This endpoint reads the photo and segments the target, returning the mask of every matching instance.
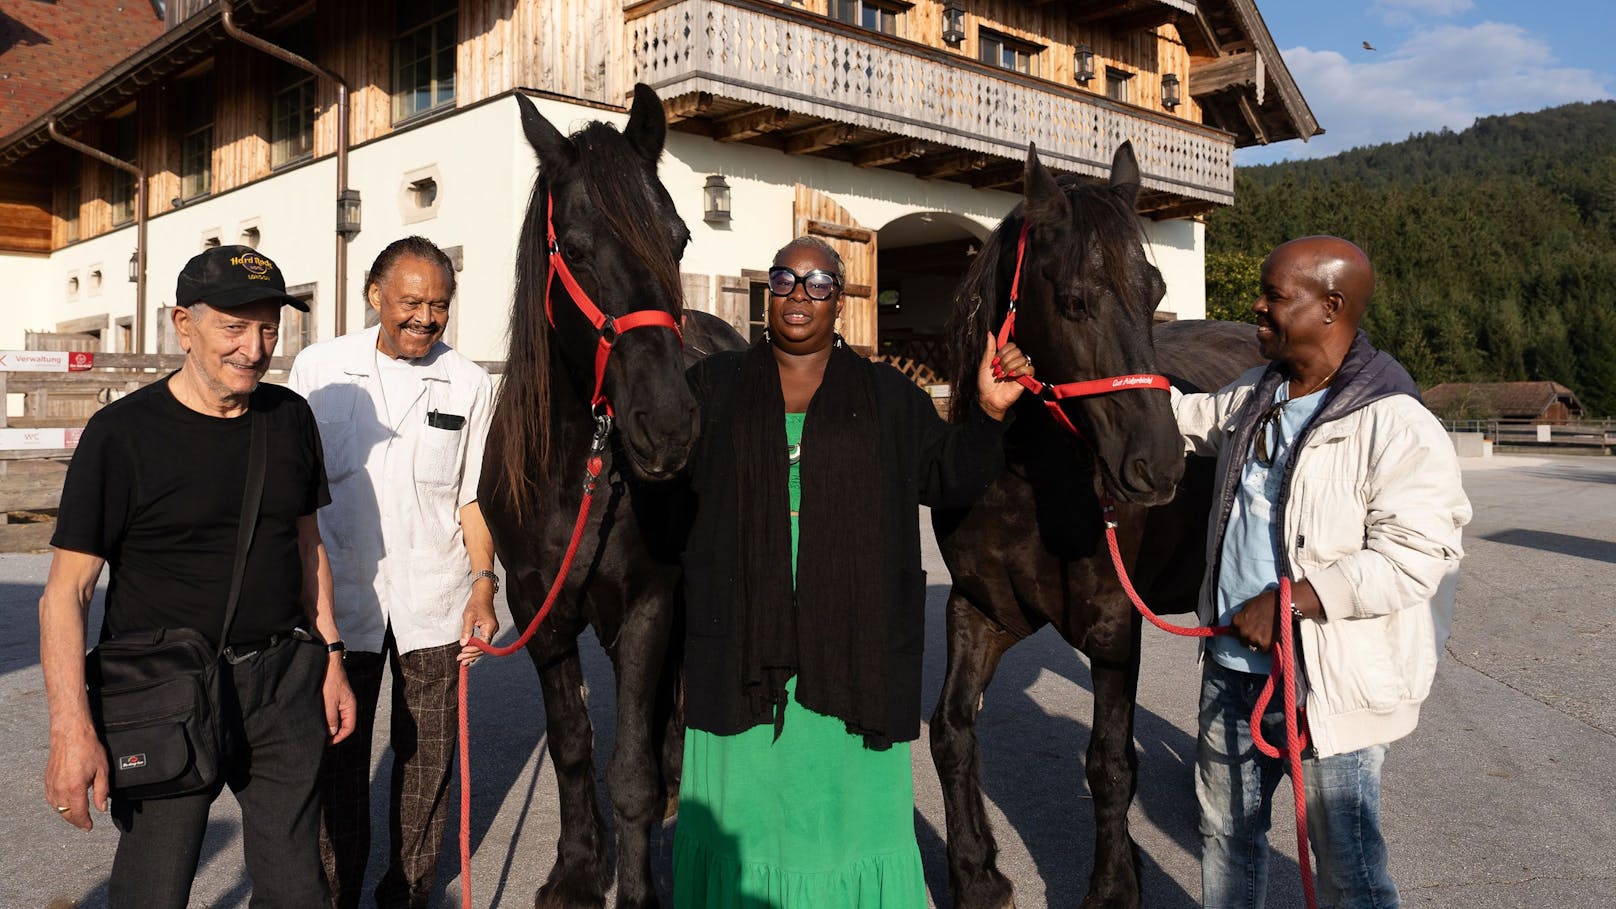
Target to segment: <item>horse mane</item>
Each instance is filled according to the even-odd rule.
[[[554,394],[553,332],[545,308],[545,293],[551,282],[546,228],[551,182],[541,169],[528,205],[517,252],[515,291],[508,332],[508,360],[495,408],[501,464],[500,480],[518,521],[536,504],[542,483],[549,481],[555,441],[552,437]],[[649,270],[654,281],[675,304],[675,319],[682,315],[683,300],[673,237],[654,198],[654,175],[646,176],[646,162],[614,126],[593,120],[569,138],[578,153],[565,175],[582,185],[594,211],[635,262]],[[603,310],[611,311],[605,300],[596,300]],[[567,293],[558,282],[554,289],[559,295]]]
[[[986,337],[999,328],[1008,311],[1009,286],[1014,272],[1017,241],[1025,218],[1023,201],[1002,220],[986,241],[957,288],[948,325],[951,392],[950,421],[961,423],[977,398],[976,375]],[[1120,294],[1129,310],[1144,305],[1129,272],[1129,247],[1143,244],[1144,233],[1135,214],[1121,195],[1104,183],[1085,182],[1077,176],[1063,175],[1057,179],[1072,209],[1071,231],[1072,247],[1059,253],[1072,261],[1071,269],[1079,273],[1088,269],[1089,237],[1097,241],[1103,265],[1100,277]],[[1024,273],[1050,254],[1029,241]],[[1061,376],[1064,381],[1086,378]]]

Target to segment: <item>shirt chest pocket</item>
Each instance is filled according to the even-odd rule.
[[[461,458],[464,447],[464,427],[451,429],[428,425],[420,429],[420,440],[416,455],[416,480],[426,486],[452,486],[458,483],[461,473]]]
[[[311,408],[315,413],[320,437],[327,482],[334,485],[345,480],[360,467],[355,416],[355,400],[360,389],[357,385],[344,383],[330,385],[313,391],[309,397]]]

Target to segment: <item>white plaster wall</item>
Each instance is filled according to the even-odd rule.
[[[387,243],[412,233],[465,250],[455,317],[456,347],[478,360],[503,358],[517,242],[537,165],[522,130],[513,97],[457,113],[352,151],[349,183],[362,193],[364,226],[349,247],[347,329],[358,330],[364,325],[363,277],[372,259]],[[684,133],[670,133],[659,173],[693,236],[680,269],[695,274],[735,275],[743,268],[765,268],[774,252],[792,237],[793,187],[800,182],[833,196],[862,226],[877,230],[901,216],[930,211],[953,212],[989,229],[1019,201],[1016,195],[808,156],[793,156],[745,144],[722,144]],[[261,234],[260,250],[280,264],[289,285],[316,284],[317,339],[331,338],[335,321],[333,296],[335,161],[321,160],[242,188],[184,206],[150,221],[147,350],[156,350],[156,310],[173,302],[174,281],[184,262],[202,248],[203,236],[217,234],[226,243],[238,243],[243,226],[256,225]],[[67,319],[106,313],[115,319],[133,312],[135,286],[126,280],[127,262],[135,244],[132,226],[60,250],[47,259],[0,256],[0,287],[28,287],[20,319],[8,318],[0,329],[20,347],[22,328],[49,329]],[[1152,257],[1170,288],[1162,306],[1184,319],[1204,316],[1204,226],[1190,221],[1145,222]],[[436,215],[409,223],[402,200],[406,174],[435,167],[439,200]],[[596,119],[621,127],[627,116],[541,97],[536,107],[565,133]],[[723,174],[732,191],[732,221],[716,227],[702,220],[702,188],[708,174]],[[85,290],[88,271],[99,263],[104,275],[102,293],[94,298]],[[66,300],[67,277],[79,274],[82,288],[75,302]]]
[[[1174,313],[1178,319],[1204,319],[1206,311],[1204,268],[1205,224],[1189,220],[1147,221],[1143,222],[1148,243],[1147,252],[1167,283],[1167,292],[1158,309]]]
[[[3,252],[0,256],[0,288],[4,288],[6,316],[0,323],[0,350],[23,349],[26,330],[52,330],[65,300],[65,291],[50,284],[52,269],[50,256]],[[126,281],[127,261],[118,274],[119,280]]]

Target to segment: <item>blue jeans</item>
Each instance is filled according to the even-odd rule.
[[[1266,678],[1225,668],[1209,657],[1205,660],[1200,705],[1196,789],[1201,811],[1203,905],[1208,909],[1262,909],[1268,888],[1268,840],[1273,792],[1287,772],[1288,762],[1264,757],[1251,742],[1250,717]],[[1317,867],[1317,893],[1321,909],[1395,909],[1400,897],[1387,869],[1388,856],[1379,821],[1380,773],[1387,746],[1379,745],[1320,759],[1304,757],[1303,766],[1310,842]],[[1277,690],[1262,718],[1263,737],[1271,744],[1284,747],[1283,694]]]

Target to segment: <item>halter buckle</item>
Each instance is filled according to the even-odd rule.
[[[591,443],[591,453],[599,454],[605,451],[613,423],[613,418],[610,413],[606,411],[604,404],[598,404],[593,407],[596,426]]]
[[[618,339],[619,335],[616,325],[616,320],[610,315],[602,313],[603,321],[599,329],[603,341],[609,346],[614,345]]]

